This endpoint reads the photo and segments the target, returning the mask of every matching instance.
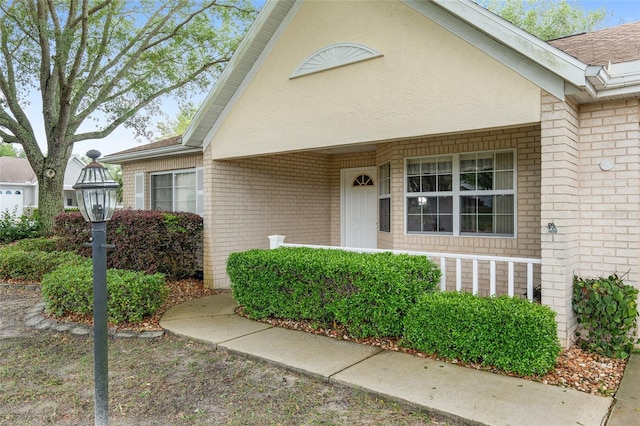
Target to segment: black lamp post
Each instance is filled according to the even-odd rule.
[[[78,206],[84,218],[92,223],[93,288],[94,304],[94,370],[95,392],[94,396],[95,410],[95,425],[108,425],[108,346],[107,339],[108,335],[107,312],[106,223],[112,216],[116,208],[118,183],[114,181],[107,170],[95,160],[102,154],[94,149],[86,153],[93,161],[82,170],[77,182],[73,187],[76,192]]]

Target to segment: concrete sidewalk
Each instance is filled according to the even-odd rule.
[[[613,398],[596,396],[573,390],[466,368],[447,363],[297,331],[279,328],[234,315],[236,304],[229,293],[221,293],[181,304],[166,312],[161,319],[160,325],[169,332],[213,344],[220,348],[261,358],[300,372],[366,390],[394,400],[406,401],[433,413],[464,424],[511,425],[587,425],[600,426],[605,424]],[[624,409],[614,409],[615,425],[640,424],[638,405],[638,383],[640,364],[637,356],[628,364],[635,369],[634,377],[629,379],[629,392]]]

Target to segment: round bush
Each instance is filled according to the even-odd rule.
[[[141,272],[112,269],[108,269],[107,274],[107,290],[108,294],[107,311],[109,321],[113,323],[134,322],[139,322],[146,316],[155,313],[162,305],[168,293],[168,287],[162,274],[147,275]],[[45,301],[47,312],[59,316],[69,313],[74,313],[87,315],[93,313],[93,272],[91,260],[87,260],[79,264],[62,266],[42,278],[41,290]]]
[[[86,259],[74,253],[53,251],[52,252],[38,251],[24,251],[16,246],[8,246],[0,249],[0,279],[15,279],[29,281],[40,281],[44,275],[54,270],[64,264],[77,264],[82,262]]]

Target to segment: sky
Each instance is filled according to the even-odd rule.
[[[569,3],[576,3],[585,10],[596,10],[604,6],[609,13],[608,18],[602,23],[601,28],[606,28],[632,22],[640,21],[640,0],[569,0]],[[100,140],[92,140],[75,143],[73,154],[83,155],[88,151],[92,149],[97,149],[104,155],[110,154],[127,149],[139,146],[150,141],[146,140],[136,140],[132,131],[121,126],[109,136]],[[177,114],[177,108],[170,104],[166,104],[163,109],[170,114],[172,113]],[[193,100],[196,102],[204,100],[206,93],[194,94]],[[163,117],[159,121],[164,121],[167,119]],[[259,0],[255,2],[259,4],[263,2]],[[155,127],[151,130],[156,130]]]

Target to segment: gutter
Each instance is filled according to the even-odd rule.
[[[593,89],[593,93],[589,93],[595,98],[599,98],[617,96],[624,96],[637,95],[640,91],[640,61],[634,61],[618,64],[609,64],[609,66],[589,66],[585,73],[586,80]]]

